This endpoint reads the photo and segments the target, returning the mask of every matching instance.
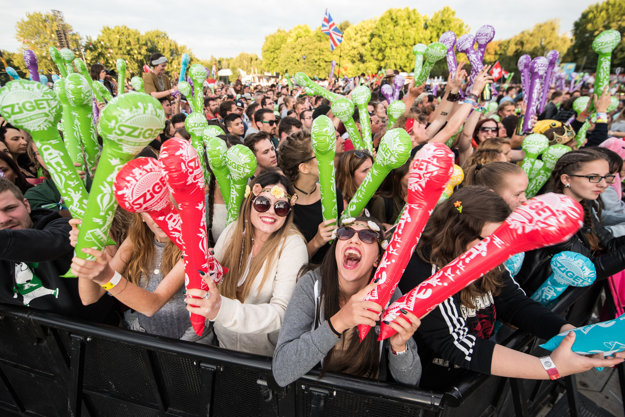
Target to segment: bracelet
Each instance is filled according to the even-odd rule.
[[[342,336],[333,326],[330,319],[328,319],[327,322],[330,329],[336,336],[340,338]]]
[[[472,93],[469,93],[465,95],[465,99],[471,99],[477,102],[478,98],[478,96]]]
[[[539,359],[543,367],[551,380],[556,380],[560,378],[559,372],[558,371],[553,361],[550,356],[540,357]]]
[[[595,114],[596,119],[596,123],[608,123],[608,117],[607,113],[599,113],[599,112]]]
[[[471,104],[473,108],[477,107],[478,104],[476,100],[466,97],[462,102],[462,103],[467,104]]]
[[[117,285],[118,285],[121,280],[122,276],[116,270],[112,278],[105,284],[101,285],[101,287],[107,291],[109,291]]]
[[[459,92],[455,93],[449,93],[447,97],[447,101],[452,102],[457,102],[461,97]]]
[[[395,351],[391,345],[391,351],[393,355],[398,356],[406,354],[408,351],[408,345],[406,345],[405,349],[403,351],[399,352]]]
[[[479,112],[483,114],[484,114],[488,111],[487,110],[484,106],[477,106],[475,109],[475,111]]]

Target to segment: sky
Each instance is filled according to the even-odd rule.
[[[183,2],[155,0],[109,0],[105,1],[45,0],[25,0],[8,4],[8,0],[0,0],[0,4],[6,2],[0,17],[0,49],[16,52],[20,46],[15,37],[15,24],[28,13],[37,11],[44,12],[54,8],[63,12],[66,20],[83,38],[87,36],[96,37],[103,26],[125,25],[143,32],[156,29],[164,31],[178,43],[188,46],[198,58],[207,59],[211,56],[220,57],[233,57],[242,52],[257,53],[260,57],[264,38],[279,28],[287,30],[298,24],[307,24],[313,28],[319,27],[327,7],[336,23],[347,20],[352,24],[382,15],[386,9],[408,7],[417,9],[420,13],[430,16],[445,6],[449,6],[456,11],[456,15],[470,26],[472,33],[483,24],[492,24],[496,30],[495,40],[506,39],[541,22],[555,18],[561,19],[561,32],[570,34],[574,22],[588,6],[597,1],[587,0],[485,0],[439,2],[435,1],[359,0],[326,2],[294,0],[239,0],[232,3],[228,1],[188,0]]]

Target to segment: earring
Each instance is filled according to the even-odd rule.
[[[564,187],[567,188],[571,188],[570,184],[565,184]]]

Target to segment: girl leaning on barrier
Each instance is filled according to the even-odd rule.
[[[359,341],[357,326],[363,324],[375,327],[381,308],[377,303],[362,300],[377,284],[368,284],[383,253],[380,244],[382,239],[381,224],[369,217],[360,217],[346,220],[337,231],[336,237],[320,267],[307,273],[299,279],[295,291],[287,309],[273,359],[273,374],[278,384],[284,386],[296,380],[321,363],[322,373],[329,371],[376,379],[386,379],[389,371],[394,381],[414,386],[419,383],[421,372],[420,360],[412,335],[419,326],[420,320],[410,313],[405,314],[411,321],[400,319],[400,324],[390,324],[398,333],[383,343],[377,341],[377,332],[371,331],[363,341]],[[396,290],[392,302],[402,295]]]

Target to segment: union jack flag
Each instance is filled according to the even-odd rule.
[[[326,9],[324,17],[322,23],[321,27],[321,31],[329,36],[330,40],[330,45],[332,52],[343,40],[343,35],[342,33],[335,24],[331,16]]]

